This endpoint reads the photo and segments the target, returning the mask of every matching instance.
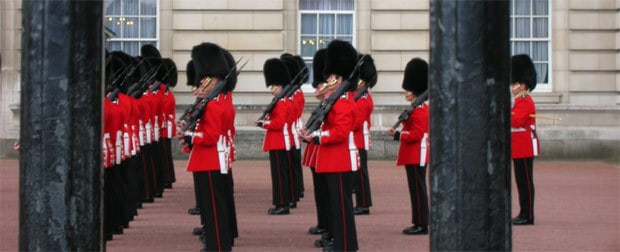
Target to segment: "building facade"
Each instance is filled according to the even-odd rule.
[[[403,70],[407,62],[415,56],[428,60],[430,44],[430,0],[355,0],[344,1],[322,0],[258,0],[252,1],[230,0],[139,0],[105,0],[104,7],[106,14],[104,24],[115,35],[106,42],[108,50],[122,50],[136,56],[141,45],[148,43],[156,45],[164,57],[173,58],[179,70],[179,83],[175,89],[179,114],[194,100],[185,84],[185,66],[190,58],[191,47],[202,42],[213,42],[229,50],[235,58],[247,63],[239,77],[234,99],[238,111],[235,123],[239,131],[237,145],[239,158],[262,158],[267,156],[260,150],[263,132],[251,125],[271,98],[271,94],[264,84],[262,66],[266,59],[285,53],[299,54],[309,63],[314,52],[334,38],[351,41],[360,52],[372,54],[379,72],[377,86],[372,90],[375,103],[373,118],[373,146],[369,154],[371,158],[395,158],[397,147],[383,132],[396,121],[398,115],[407,106],[401,88]],[[539,115],[562,118],[561,120],[537,119],[538,130],[542,145],[542,158],[617,159],[620,153],[620,78],[619,74],[620,24],[620,0],[513,0],[511,4],[511,36],[512,54],[527,53],[533,58],[537,68],[539,82],[533,94]],[[0,61],[2,72],[0,79],[0,157],[15,155],[10,147],[19,134],[19,121],[21,21],[21,0],[2,0],[0,4]],[[316,104],[310,85],[304,85],[308,113]]]

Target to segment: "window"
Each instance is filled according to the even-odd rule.
[[[310,71],[310,83],[312,80],[312,59],[315,52],[319,49],[327,47],[330,41],[337,39],[349,42],[353,44],[354,38],[354,0],[299,0],[300,26],[300,33],[299,42],[300,54],[305,61]]]
[[[110,51],[123,51],[131,55],[136,56],[140,55],[140,48],[145,44],[152,44],[157,46],[158,38],[158,24],[157,20],[158,6],[158,0],[105,0],[105,11],[104,25],[116,35],[107,41],[107,49]]]
[[[535,91],[551,92],[551,45],[550,22],[550,0],[513,0],[511,6],[511,49],[512,55],[521,54],[528,54],[533,60],[537,73],[538,84]]]

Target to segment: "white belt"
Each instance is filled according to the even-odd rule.
[[[519,128],[511,128],[511,132],[525,132],[526,130],[527,129],[521,127]]]

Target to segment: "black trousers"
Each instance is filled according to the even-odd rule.
[[[429,218],[429,214],[428,197],[426,183],[426,166],[412,165],[405,165],[407,176],[411,203],[412,209],[412,223],[415,225],[424,226],[428,226]]]
[[[234,200],[234,183],[232,174],[232,170],[229,170],[228,173],[223,175],[224,181],[226,187],[226,191],[225,193],[228,206],[229,214],[228,213],[231,233],[231,238],[238,238],[238,229],[236,213],[236,208]]]
[[[167,179],[167,183],[170,184],[176,182],[176,177],[174,167],[172,152],[172,149],[171,138],[162,138],[163,142],[164,152],[164,159],[167,165],[166,167],[167,169],[166,175]]]
[[[533,158],[524,158],[520,159],[513,159],[515,177],[516,185],[517,185],[520,210],[518,217],[524,218],[532,222],[534,221],[534,202],[535,190],[533,182]]]
[[[354,179],[353,180],[353,187],[355,192],[356,204],[357,207],[368,207],[372,206],[372,202],[368,172],[367,155],[367,151],[364,149],[358,149],[360,160],[360,170],[353,172]]]
[[[315,168],[311,166],[311,170],[313,181],[314,193],[314,197],[317,214],[317,226],[324,228],[329,232],[331,237],[331,231],[332,227],[329,220],[330,211],[329,202],[330,204],[326,178],[324,173],[316,173]]]
[[[291,200],[291,185],[290,187],[291,176],[288,155],[287,151],[283,150],[269,150],[270,165],[272,184],[272,204],[276,206],[288,206]]]
[[[226,194],[227,184],[225,174],[221,174],[219,170],[213,171],[196,172],[199,196],[199,207],[202,215],[205,221],[203,226],[206,233],[206,251],[230,251],[232,247],[232,238],[228,204],[228,198]]]
[[[332,226],[332,232],[334,239],[333,251],[354,251],[358,250],[358,247],[355,221],[353,212],[352,193],[352,172],[345,172],[343,173],[324,173],[327,183],[330,206],[330,218]]]
[[[303,168],[301,162],[301,149],[293,149],[290,151],[291,157],[291,166],[294,179],[294,187],[296,195],[295,196],[296,201],[299,201],[300,198],[303,197],[304,191],[305,190],[304,186],[303,175]]]

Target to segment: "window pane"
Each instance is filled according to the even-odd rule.
[[[532,60],[535,61],[548,61],[548,42],[544,41],[542,42],[533,42],[532,44],[533,48],[532,53]]]
[[[331,42],[334,38],[334,36],[320,36],[319,39],[319,44],[318,42],[319,49],[324,48],[326,48],[330,41]]]
[[[530,54],[530,42],[514,42],[513,47],[513,55],[522,54]]]
[[[104,20],[104,25],[109,29],[117,35],[114,37],[119,37],[121,36],[120,27],[121,24],[118,17],[106,17]]]
[[[133,41],[129,42],[123,42],[123,48],[122,50],[126,53],[133,56],[139,56],[140,54],[140,42],[136,41]]]
[[[301,37],[300,46],[301,56],[304,57],[313,57],[317,47],[317,43],[316,38],[315,36],[303,36]]]
[[[121,50],[121,42],[119,41],[108,41],[107,44],[108,45],[107,47],[108,51],[112,52],[113,51],[117,51]]]
[[[353,44],[352,40],[352,36],[337,36],[336,39],[349,42],[349,43]]]
[[[141,18],[140,27],[141,38],[156,38],[156,18]]]
[[[546,63],[536,63],[534,64],[537,74],[537,82],[540,83],[548,83],[548,64]]]
[[[140,0],[140,14],[143,15],[156,15],[157,7],[157,5],[156,0]]]
[[[301,19],[301,33],[304,34],[317,34],[317,15],[315,14],[302,14]]]
[[[121,18],[121,23],[122,37],[125,38],[138,38],[139,35],[138,30],[138,19],[134,17],[124,17],[126,18]]]
[[[122,14],[125,15],[137,15],[139,14],[138,9],[139,11],[139,7],[138,0],[123,0],[122,3],[123,1],[122,7],[123,5]]]
[[[514,14],[517,15],[530,15],[530,0],[514,0]]]
[[[302,10],[354,10],[354,0],[341,0],[337,1],[329,0],[299,0],[299,9]]]
[[[121,15],[121,9],[120,0],[106,0],[105,3],[106,8],[104,9],[106,10],[105,15]]]
[[[549,15],[548,4],[549,4],[549,0],[533,0],[533,11],[534,15]]]
[[[530,38],[530,19],[528,18],[516,18],[515,21],[515,32],[514,37],[519,38]]]
[[[547,38],[548,36],[548,25],[547,18],[534,18],[533,21],[533,37],[536,38]]]
[[[336,34],[351,35],[352,35],[353,31],[353,16],[350,14],[345,14],[341,15],[337,15],[337,27]]]
[[[319,34],[334,34],[335,32],[335,14],[320,14],[319,17]]]

